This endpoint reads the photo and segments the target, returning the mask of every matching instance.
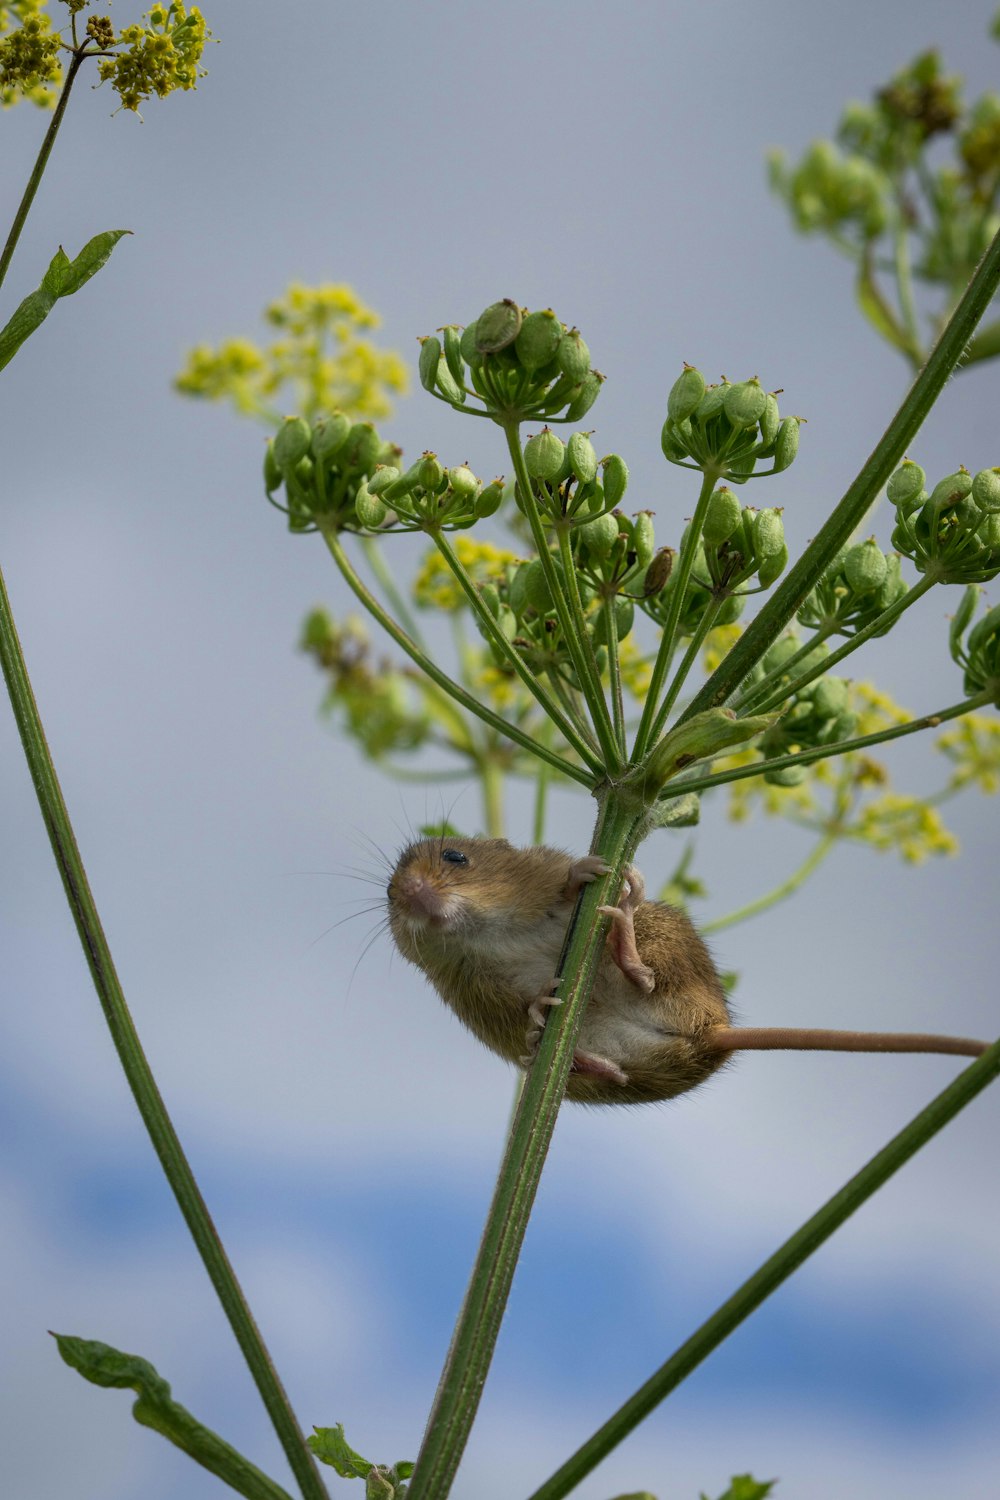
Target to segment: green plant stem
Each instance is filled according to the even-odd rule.
[[[897,217],[894,233],[894,268],[899,304],[911,351],[910,355],[914,368],[918,368],[924,358],[921,343],[914,299],[907,232],[903,218],[902,204],[897,206]]]
[[[147,1132],[304,1496],[308,1500],[327,1500],[327,1494],[205,1203],[156,1084],[125,1001],[65,805],[26,668],[3,577],[0,572],[0,657],[16,720],[45,825],[90,971],[115,1047]]]
[[[616,898],[625,867],[634,852],[642,820],[642,812],[605,787],[591,851],[602,856],[610,867],[609,875],[585,887],[569,929],[560,964],[562,1004],[549,1020],[524,1086],[508,1140],[484,1234],[407,1495],[409,1500],[445,1500],[467,1441],[483,1389],[527,1223],[572,1062],[575,1037],[602,953],[607,923],[596,907]]]
[[[828,832],[818,842],[804,862],[784,881],[770,891],[732,912],[706,923],[699,924],[699,930],[706,936],[734,926],[782,902],[798,890],[830,853],[839,838],[839,832]]]
[[[530,1500],[561,1500],[588,1474],[745,1319],[940,1130],[1000,1074],[1000,1041],[996,1042],[944,1090],[811,1217],[656,1371],[580,1449],[530,1496]]]
[[[673,678],[657,715],[651,734],[651,742],[655,744],[663,732],[670,712],[709,632],[713,626],[722,605],[725,601],[723,597],[715,597],[707,608],[698,624],[676,673]]]
[[[383,590],[391,608],[394,609],[404,628],[422,650],[424,645],[420,630],[387,565],[378,538],[365,535],[360,538],[361,546],[376,579]]]
[[[880,635],[933,586],[936,580],[925,575],[900,599],[886,610],[867,626],[850,636],[841,647],[831,653],[789,684],[772,693],[762,704],[741,708],[740,713],[769,713],[817,678],[827,672],[876,634]]]
[[[488,836],[492,838],[502,838],[504,833],[504,805],[503,796],[504,784],[503,773],[495,757],[487,750],[479,760],[479,769],[483,803],[484,825]]]
[[[764,700],[778,682],[836,632],[836,627],[831,624],[818,628],[808,640],[783,663],[767,672],[764,678],[735,695],[732,705],[740,715],[756,712],[755,704]],[[826,661],[824,656],[824,671]]]
[[[857,526],[903,456],[958,362],[1000,283],[1000,236],[998,232],[889,426],[840,502],[766,605],[685,710],[682,720],[725,703],[795,614],[824,571]]]
[[[574,620],[565,589],[558,576],[525,464],[519,438],[518,423],[504,423],[503,428],[515,473],[515,480],[523,501],[523,512],[528,520],[547,586],[552,597],[564,643],[571,657],[581,692],[587,704],[605,763],[609,771],[620,769],[613,728],[600,679],[585,649],[586,631]]]
[[[532,825],[532,843],[536,846],[544,843],[548,789],[551,776],[548,764],[544,761],[539,761],[536,773],[534,807]],[[540,733],[547,740],[550,729],[547,721],[542,727]]]
[[[36,193],[41,181],[64,116],[74,81],[86,54],[74,51],[68,66],[62,89],[2,252],[0,256],[0,286],[4,280]]]
[[[584,762],[599,772],[601,765],[572,722],[566,718],[559,707],[505,636],[486,606],[447,538],[442,533],[433,533],[433,539],[464,593],[474,614],[482,623],[494,645],[500,650],[519,678]]]
[[[868,748],[930,728],[937,728],[943,723],[968,713],[991,702],[993,697],[992,691],[986,691],[944,710],[877,733],[809,750],[765,760],[746,766],[708,775],[674,780],[664,787],[662,797],[666,801],[680,793],[698,792],[775,770],[812,764],[820,760]]]
[[[485,706],[438,668],[431,658],[425,654],[388,613],[359,577],[344,549],[338,533],[321,524],[319,529],[338,568],[353,593],[394,641],[443,692],[502,734],[535,756],[544,759],[570,778],[590,788],[594,786],[594,776],[544,746]]]
[[[638,764],[654,740],[653,727],[657,720],[658,701],[666,674],[674,655],[676,633],[705,515],[718,475],[714,468],[704,473],[698,501],[677,566],[676,578],[671,580],[672,594],[641,718],[634,742],[630,763]]]
[[[597,718],[610,727],[615,746],[615,760],[609,763],[612,769],[623,767],[626,762],[626,753],[623,740],[619,740],[616,720],[609,718],[600,669],[580,594],[576,563],[572,551],[569,527],[562,523],[556,527],[558,544],[575,638],[580,644],[587,663],[588,676],[593,686],[596,701],[600,707],[600,714],[595,716],[595,727]]]
[[[619,653],[619,640],[615,596],[609,594],[604,600],[602,606],[605,628],[608,656],[609,687],[612,706],[613,725],[622,761],[627,758],[626,728]]]

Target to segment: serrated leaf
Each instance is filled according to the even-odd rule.
[[[106,1388],[128,1388],[137,1392],[138,1398],[133,1404],[132,1415],[137,1422],[158,1432],[248,1500],[292,1500],[287,1492],[213,1431],[202,1424],[185,1408],[172,1399],[170,1385],[147,1360],[139,1356],[125,1353],[96,1340],[53,1334],[63,1360],[90,1382]]]
[[[316,1427],[313,1434],[307,1438],[307,1444],[318,1459],[334,1468],[340,1477],[365,1479],[375,1465],[352,1449],[346,1440],[342,1422],[330,1427]]]
[[[132,231],[117,230],[104,232],[89,240],[74,260],[70,261],[61,246],[53,257],[38,289],[23,300],[0,333],[0,370],[6,366],[20,347],[45,319],[58,298],[74,294],[105,264],[118,240]]]

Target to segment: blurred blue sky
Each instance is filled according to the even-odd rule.
[[[5,374],[0,556],[69,804],[139,1031],[303,1425],[344,1422],[355,1446],[384,1459],[414,1455],[484,1215],[509,1108],[511,1074],[473,1044],[381,936],[358,962],[373,915],[327,931],[368,889],[351,875],[362,834],[390,857],[406,828],[438,810],[437,793],[389,785],[317,718],[320,683],[294,644],[306,608],[346,602],[320,545],[288,537],[259,492],[260,432],[169,391],[189,345],[259,331],[259,310],[290,281],[348,280],[385,317],[380,339],[415,362],[416,337],[506,294],[580,324],[607,382],[590,421],[632,467],[629,508],[654,507],[664,541],[676,535],[695,498],[658,453],[665,394],[682,360],[784,388],[783,409],[808,416],[798,463],[760,503],[780,504],[793,547],[806,541],[870,449],[904,390],[905,369],[852,312],[849,267],[820,245],[793,237],[764,180],[767,147],[801,148],[924,46],[939,44],[973,91],[1000,87],[987,5],[843,1],[838,6],[512,3],[204,3],[218,40],[197,93],[112,119],[109,93],[80,86],[4,290],[7,309],[35,285],[58,242],[72,252],[101,228],[133,228],[99,278],[57,310]],[[0,1273],[5,1295],[0,1450],[11,1500],[204,1500],[222,1488],[129,1418],[127,1396],[89,1387],[59,1362],[46,1328],[103,1339],[152,1359],[184,1403],[286,1483],[283,1461],[132,1109],[72,932],[10,716],[0,713],[0,1195]],[[955,1074],[951,1060],[763,1056],[670,1107],[608,1113],[566,1110],[558,1131],[477,1429],[455,1496],[501,1500],[533,1488],[790,1231]],[[992,1498],[1000,1459],[1000,1349],[995,1172],[998,1096],[986,1095],[919,1156],[583,1487],[581,1500],[649,1487],[663,1500],[721,1493],[733,1472],[781,1477],[778,1500]],[[715,940],[719,963],[742,973],[737,1000],[744,1020],[997,1033],[996,805],[973,796],[946,809],[963,856],[913,870],[857,846],[841,850],[792,904]],[[708,919],[740,904],[789,872],[810,847],[798,829],[729,826],[710,808],[697,845]],[[952,380],[912,453],[933,474],[1000,463],[995,367]],[[944,640],[953,597],[929,597],[914,635],[877,644],[859,666],[916,711],[943,707],[960,689]],[[490,475],[504,466],[497,437],[416,392],[385,429],[411,453],[429,447]],[[0,191],[12,214],[46,121],[26,105],[4,115]],[[943,779],[932,752],[910,741],[891,757],[901,788],[917,791]],[[590,808],[566,792],[554,798],[552,841],[584,847]],[[654,887],[678,852],[651,839],[641,861]],[[510,836],[528,838],[528,803],[511,798]],[[455,816],[472,827],[479,808],[466,791]]]

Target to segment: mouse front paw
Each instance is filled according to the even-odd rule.
[[[527,1010],[527,1015],[532,1024],[527,1030],[525,1039],[527,1052],[520,1060],[521,1065],[526,1067],[530,1065],[537,1053],[538,1047],[545,1024],[548,1010],[563,1003],[561,998],[551,993],[545,993],[533,1000]],[[554,989],[558,981],[554,978],[550,990]]]
[[[601,857],[588,854],[572,862],[569,869],[566,886],[563,893],[563,900],[575,901],[583,887],[607,873],[610,867]]]
[[[652,970],[642,961],[637,948],[634,926],[634,912],[645,899],[645,884],[641,874],[634,866],[628,866],[624,874],[625,888],[617,906],[600,906],[597,911],[612,918],[612,926],[607,938],[607,946],[617,966],[636,986],[648,994],[655,988],[655,979]]]

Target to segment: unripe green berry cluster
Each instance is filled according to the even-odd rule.
[[[780,416],[776,394],[766,392],[756,378],[744,382],[707,385],[700,371],[688,365],[669,391],[667,417],[662,428],[661,446],[667,460],[684,467],[699,469],[738,484],[786,469],[797,454],[800,418]],[[755,472],[757,464],[770,460],[770,467]]]
[[[799,622],[808,628],[820,630],[825,634],[851,635],[873,623],[885,611],[904,597],[909,587],[901,576],[899,556],[894,553],[884,553],[873,537],[865,541],[842,549],[805,600],[797,615]],[[877,636],[892,627],[888,626],[874,632]]]
[[[995,606],[986,612],[970,631],[966,640],[965,633],[973,617],[980,590],[973,586],[968,586],[950,628],[951,657],[964,669],[964,689],[970,696],[990,690],[995,705],[1000,706],[1000,606]]]
[[[529,437],[524,447],[525,468],[532,482],[532,491],[539,513],[549,522],[569,522],[575,526],[583,526],[605,515],[619,505],[626,491],[629,475],[627,465],[619,455],[611,454],[599,460],[587,432],[575,432],[566,443],[546,425],[541,432]],[[523,497],[518,489],[515,498],[518,508],[525,511]]]
[[[497,511],[506,493],[503,479],[497,479],[485,486],[465,464],[446,469],[435,453],[428,451],[404,472],[392,465],[379,466],[359,489],[356,502],[357,517],[367,529],[381,529],[389,525],[401,530],[445,531],[464,530]]]
[[[579,422],[594,403],[604,377],[591,367],[589,350],[579,331],[562,323],[551,309],[530,312],[508,298],[492,304],[463,330],[453,324],[440,330],[441,335],[422,338],[418,369],[423,387],[459,411],[488,415],[502,425],[534,420]]]
[[[889,480],[886,493],[896,509],[896,524],[891,538],[895,549],[912,560],[917,569],[936,582],[973,584],[987,581],[1000,573],[1000,468],[983,470],[973,475],[963,468],[939,481],[928,494],[923,469],[907,459]]]
[[[343,412],[336,411],[309,424],[301,417],[287,417],[274,438],[268,441],[263,468],[267,498],[288,516],[289,530],[301,533],[316,530],[318,518],[340,530],[365,531],[366,525],[357,514],[356,501],[363,482],[381,465],[397,465],[402,452],[396,445],[384,442],[371,422],[353,423]],[[274,497],[284,490],[285,504]]]
[[[766,760],[840,742],[850,737],[856,729],[857,717],[849,707],[849,688],[846,680],[830,675],[819,677],[796,692],[777,721],[761,737],[756,747]],[[751,684],[781,668],[800,649],[801,643],[794,635],[786,635],[774,643],[748,679]],[[807,775],[806,767],[780,767],[764,773],[764,780],[779,786],[797,786]],[[828,654],[826,646],[819,645],[794,667],[796,675],[806,672]]]

